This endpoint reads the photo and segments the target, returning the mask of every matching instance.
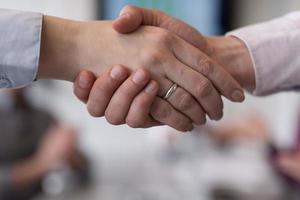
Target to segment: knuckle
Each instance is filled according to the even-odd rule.
[[[151,112],[151,113],[155,119],[162,120],[168,118],[171,114],[172,111],[170,107],[169,106],[165,106],[162,105],[158,106],[154,106]]]
[[[151,51],[144,55],[144,59],[143,59],[147,64],[154,65],[160,65],[163,61],[163,55],[165,55],[161,52],[159,51]]]
[[[206,58],[198,58],[197,61],[197,66],[199,66],[200,73],[201,73],[207,76],[213,73],[214,69],[213,64],[212,66],[212,61],[210,59]]]
[[[178,73],[180,77],[184,77],[186,73],[186,68],[182,67],[181,67],[178,69]]]
[[[106,112],[105,113],[105,117],[108,122],[113,125],[117,125],[124,124],[124,119],[118,115],[117,115],[113,112],[108,111]]]
[[[190,94],[186,93],[184,93],[181,97],[178,102],[178,109],[181,110],[187,110],[192,106],[193,102],[193,98]]]
[[[172,34],[168,31],[163,29],[160,29],[160,31],[158,35],[157,36],[157,41],[159,44],[163,44],[167,45],[171,44],[174,38]]]
[[[195,89],[195,91],[196,97],[201,98],[202,98],[206,97],[212,93],[213,89],[213,87],[211,83],[206,79],[205,79],[201,81]]]

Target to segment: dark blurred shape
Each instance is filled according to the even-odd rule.
[[[86,184],[89,179],[89,167],[87,159],[77,148],[77,135],[75,130],[71,127],[65,126],[58,123],[51,114],[45,111],[38,109],[31,105],[25,97],[26,90],[22,89],[14,90],[8,90],[4,89],[0,91],[0,124],[1,128],[0,133],[0,200],[27,200],[42,192],[42,184],[45,178],[49,174],[61,171],[64,173],[69,172],[72,174],[71,179],[78,185]]]
[[[227,186],[222,186],[224,187],[214,188],[211,194],[211,196],[212,200],[242,200],[241,195],[238,194],[238,193],[231,189],[226,187]]]

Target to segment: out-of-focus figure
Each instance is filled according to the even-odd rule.
[[[74,172],[76,178],[80,181],[88,177],[87,162],[85,158],[78,149],[77,144],[77,136],[76,132],[73,128],[61,125],[47,112],[35,108],[29,104],[24,95],[25,90],[0,90],[0,124],[1,128],[0,133],[0,200],[25,200],[30,199],[37,194],[42,191],[50,193],[60,192],[63,186],[52,174],[63,169],[69,169],[68,171]]]
[[[257,115],[250,115],[246,117],[241,117],[227,122],[222,125],[212,128],[210,132],[215,140],[222,145],[230,145],[234,141],[240,140],[241,141],[254,141],[262,143],[266,147],[267,147],[270,153],[266,155],[266,159],[269,163],[273,172],[281,186],[282,192],[281,197],[277,197],[281,200],[287,199],[292,200],[298,200],[300,197],[300,123],[298,123],[298,130],[296,139],[294,145],[286,149],[282,149],[275,147],[270,138],[269,139],[270,132],[269,132],[267,123]]]
[[[172,174],[166,177],[173,177],[165,184],[172,183],[173,193],[178,192],[185,199],[234,200],[281,200],[288,199],[285,192],[285,182],[281,182],[281,177],[275,169],[271,157],[270,151],[271,135],[269,129],[268,123],[258,114],[253,113],[235,117],[221,122],[211,124],[205,127],[198,127],[196,131],[186,135],[179,134],[169,129],[168,133],[165,138],[159,138],[165,141],[157,153],[156,159],[159,164],[156,171],[162,171],[163,174]],[[165,179],[159,177],[159,183],[163,183]],[[151,177],[156,177],[152,174]]]

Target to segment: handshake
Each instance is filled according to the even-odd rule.
[[[66,80],[74,82],[74,93],[82,101],[87,104],[87,108],[90,114],[95,117],[104,117],[113,125],[127,124],[131,127],[138,128],[143,128],[161,125],[167,125],[184,132],[193,130],[193,124],[200,125],[206,123],[206,116],[214,120],[219,120],[223,114],[223,105],[222,96],[234,102],[242,102],[244,98],[243,88],[252,90],[255,86],[255,78],[253,66],[248,50],[244,43],[235,37],[204,37],[193,27],[160,11],[131,6],[126,6],[121,12],[119,18],[114,21],[77,22],[46,16],[44,18],[42,36],[41,52],[38,78],[52,78]]]

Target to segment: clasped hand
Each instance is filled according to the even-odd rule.
[[[193,42],[185,38],[186,34],[182,34],[182,31],[197,33],[200,40],[195,42],[205,42],[203,36],[188,25],[178,20],[171,18],[179,27],[186,28],[173,32],[162,28],[151,26],[139,26],[144,23],[138,23],[128,15],[124,15],[114,22],[89,22],[82,25],[84,39],[79,44],[79,49],[86,49],[87,51],[80,52],[80,57],[83,58],[81,72],[75,80],[74,91],[77,97],[87,104],[87,108],[90,114],[95,117],[105,116],[108,122],[115,125],[127,123],[131,127],[139,128],[160,125],[168,125],[180,131],[189,131],[193,129],[193,123],[198,125],[206,123],[206,115],[215,120],[221,119],[223,112],[222,95],[234,102],[240,102],[244,100],[243,90],[236,80],[221,66],[193,44]],[[168,99],[163,99],[166,93],[175,82],[179,86]],[[124,34],[131,31],[132,33]],[[132,23],[128,23],[131,19]]]

